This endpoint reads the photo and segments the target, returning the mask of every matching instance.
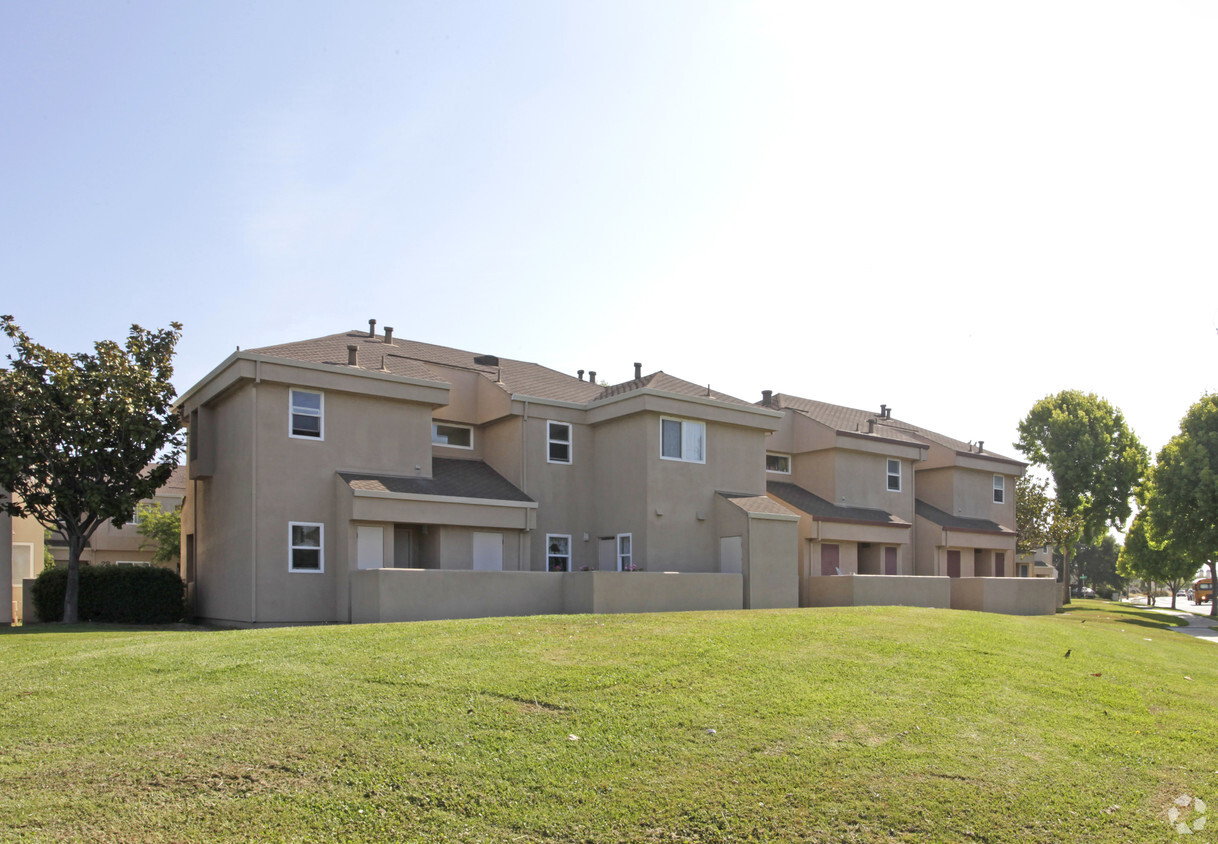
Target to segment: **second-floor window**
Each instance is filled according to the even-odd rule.
[[[994,475],[993,480],[993,499],[994,503],[1003,503],[1005,499],[1005,480],[1004,476],[998,475]]]
[[[572,441],[571,436],[572,428],[570,424],[552,421],[547,421],[547,462],[567,464],[572,463]]]
[[[899,460],[893,459],[887,459],[887,489],[890,491],[901,491],[901,464]]]
[[[661,418],[661,458],[700,463],[705,463],[705,423],[685,420]]]
[[[290,394],[290,437],[324,440],[324,395],[320,392],[296,389],[291,389]]]
[[[771,453],[766,453],[766,470],[770,472],[774,472],[786,474],[790,474],[790,455]]]
[[[432,430],[432,444],[467,449],[473,449],[473,429],[467,426],[438,423],[433,423]]]

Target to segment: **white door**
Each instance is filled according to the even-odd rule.
[[[603,537],[599,539],[598,558],[598,566],[601,571],[617,571],[617,537]]]
[[[384,566],[384,531],[383,527],[367,526],[357,526],[357,565],[359,569],[378,569]]]
[[[478,571],[502,571],[503,565],[503,535],[499,533],[492,533],[474,532],[473,537],[473,570]]]
[[[16,543],[12,546],[12,586],[21,588],[23,578],[33,578],[33,545],[26,543]]]
[[[720,564],[722,573],[742,573],[743,553],[742,537],[738,536],[720,537]]]

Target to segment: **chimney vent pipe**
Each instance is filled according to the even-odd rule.
[[[589,383],[596,383],[596,372],[589,369],[588,375],[588,379]]]
[[[377,320],[373,319],[369,319],[369,337],[375,337],[375,328]]]
[[[978,453],[983,453],[984,449],[983,450],[984,441],[979,440],[977,444],[977,449]]]
[[[580,369],[576,372],[578,372],[578,377],[581,382],[585,379],[583,378],[585,370],[581,369]]]
[[[762,405],[765,407],[772,407],[772,397],[773,393],[772,390],[762,390]]]
[[[347,345],[348,355],[348,365],[353,366],[358,366],[358,347],[355,345]]]
[[[888,418],[888,408],[886,404],[881,404],[881,409],[880,418],[883,419]]]
[[[635,362],[634,365],[635,372],[634,377],[635,380],[640,380],[641,378],[642,362]]]
[[[387,326],[385,328],[384,341],[386,344],[393,345],[393,327]]]

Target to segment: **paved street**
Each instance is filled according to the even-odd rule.
[[[1218,626],[1218,619],[1211,619],[1208,615],[1210,604],[1196,605],[1184,598],[1176,598],[1176,614],[1185,619],[1189,622],[1189,626],[1177,628],[1177,632],[1183,633],[1218,644],[1218,631],[1212,628]],[[1156,598],[1155,608],[1171,612],[1171,599],[1167,597]],[[1145,597],[1125,602],[1135,606],[1147,607]],[[1208,613],[1205,615],[1196,615],[1195,612]]]

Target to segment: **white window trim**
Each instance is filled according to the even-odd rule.
[[[289,551],[288,562],[288,569],[290,573],[321,574],[325,572],[324,553],[325,540],[324,535],[324,523],[300,522],[288,522],[288,547]],[[293,546],[292,541],[292,531],[295,526],[308,527],[319,527],[319,545],[317,546],[319,567],[315,569],[295,568],[293,564],[293,551],[297,548],[313,550],[313,546]]]
[[[903,488],[903,468],[900,460],[891,458],[887,458],[886,469],[886,489],[890,492],[901,492]],[[892,463],[897,463],[897,471],[895,474],[897,481],[897,486],[895,489],[888,485],[888,481],[895,475],[891,470]]]
[[[617,571],[621,571],[628,570],[623,568],[623,557],[627,556],[630,558],[631,571],[637,571],[638,569],[634,562],[634,550],[632,533],[619,533],[616,538]],[[630,554],[628,555],[623,555],[621,549],[621,540],[624,538],[630,538]]]
[[[677,417],[661,416],[660,447],[660,459],[701,464],[706,464],[707,444],[707,434],[705,421],[689,420]],[[664,421],[678,422],[681,426],[681,443],[682,457],[673,457],[664,455],[663,426]],[[685,457],[685,425],[699,425],[702,430],[702,458],[696,460]]]
[[[552,463],[562,465],[569,465],[573,464],[573,426],[569,423],[551,420],[547,420],[546,458],[548,463]],[[554,443],[559,443],[567,446],[568,460],[558,460],[552,459],[551,455],[550,446]],[[553,440],[551,433],[551,426],[561,426],[567,428],[567,440]]]
[[[770,469],[767,465],[766,470],[768,472],[791,475],[791,457],[789,454],[773,452],[766,452],[766,457],[779,457],[786,460],[787,470],[775,469]]]
[[[1005,503],[1005,477],[996,473],[993,477],[993,503],[998,504]]]
[[[291,387],[289,393],[288,433],[290,438],[314,441],[324,441],[325,414],[324,407],[324,393],[320,391]],[[294,433],[293,418],[296,413],[296,407],[293,400],[293,393],[302,393],[316,395],[320,398],[317,414],[319,421],[319,432],[317,436]],[[304,409],[303,415],[312,415],[312,409]]]
[[[551,539],[558,538],[562,538],[567,540],[567,552],[566,556],[567,564],[566,573],[572,572],[572,548],[571,535],[557,534],[546,534],[544,550],[545,562],[545,571],[550,572],[549,561],[551,556],[559,557],[564,555],[558,554],[551,554],[549,550]]]
[[[29,571],[20,578],[16,577],[18,573],[16,570],[15,560],[11,560],[12,566],[11,579],[16,581],[11,584],[15,587],[23,586],[22,581],[26,578],[32,578],[36,576],[33,570],[35,563],[33,550],[34,548],[34,543],[15,542],[11,544],[13,548],[22,547],[29,549]]]
[[[472,426],[455,423],[433,421],[432,426],[432,445],[438,447],[459,449],[462,450],[473,450],[475,441],[474,436],[474,429]],[[437,442],[438,427],[442,425],[446,427],[468,430],[470,443],[468,446]]]

